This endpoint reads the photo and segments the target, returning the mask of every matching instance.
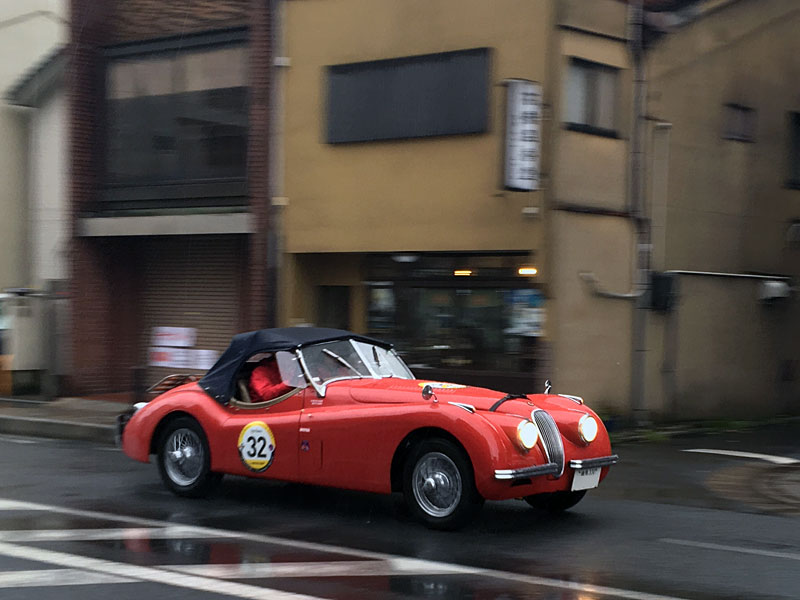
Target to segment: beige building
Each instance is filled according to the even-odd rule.
[[[676,13],[645,14],[650,40],[653,24],[673,27],[648,49],[649,94],[644,123],[646,183],[645,204],[650,243],[642,245],[654,272],[679,271],[660,278],[655,302],[673,303],[646,312],[644,337],[634,338],[635,297],[650,287],[636,284],[636,234],[630,188],[633,80],[627,30],[628,4],[614,0],[498,1],[287,0],[283,3],[280,90],[281,177],[276,189],[283,254],[280,293],[280,323],[340,326],[392,339],[420,376],[491,385],[509,391],[537,391],[546,377],[553,380],[555,391],[580,394],[603,413],[663,418],[772,414],[789,410],[798,396],[797,297],[759,299],[786,293],[798,271],[797,224],[800,212],[791,183],[800,176],[797,159],[800,119],[791,86],[796,69],[793,2],[771,0],[763,11],[753,2],[646,2],[647,9],[671,8]],[[504,160],[513,131],[507,126],[509,79],[539,83],[542,101],[536,184],[528,192],[508,188]],[[632,392],[634,361],[643,365],[642,394]],[[750,140],[728,127],[755,127]]]
[[[614,263],[631,261],[631,230],[622,218],[588,218],[585,211],[614,214],[625,210],[629,82],[625,37],[625,5],[612,0],[594,3],[586,13],[586,3],[503,0],[502,4],[455,0],[402,2],[353,0],[284,2],[285,53],[289,66],[282,74],[284,177],[280,194],[284,260],[281,311],[283,324],[311,323],[347,327],[392,339],[421,376],[481,383],[515,391],[538,390],[549,376],[562,391],[580,391],[611,404],[627,402],[629,352],[609,352],[608,347],[625,348],[630,338],[627,306],[593,308],[576,273],[593,270],[609,285],[630,287],[630,269]],[[521,192],[504,185],[509,80],[526,80],[541,86],[537,185]],[[596,237],[587,246],[585,227]],[[579,93],[568,102],[566,88]]]
[[[649,345],[649,401],[654,412],[707,416],[736,415],[741,416],[796,412],[800,395],[800,244],[800,99],[795,86],[800,69],[800,6],[792,0],[744,0],[702,3],[699,15],[664,38],[650,54],[648,114],[672,127],[653,130],[651,141],[651,191],[653,226],[653,268],[662,271],[678,270],[678,299],[675,309],[665,317],[653,316]]]

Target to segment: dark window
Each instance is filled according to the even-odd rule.
[[[723,138],[736,141],[749,142],[753,142],[755,137],[755,109],[736,104],[725,104],[725,128],[723,134]]]
[[[350,288],[346,286],[319,286],[318,303],[318,322],[319,326],[346,330],[350,329]]]
[[[326,139],[328,143],[338,143],[486,132],[488,124],[489,48],[469,50],[377,61],[330,66],[327,70],[327,126]]]
[[[796,112],[789,112],[789,169],[787,186],[800,189],[800,113]]]
[[[616,136],[618,92],[617,69],[612,67],[574,58],[570,61],[565,90],[566,98],[565,121],[567,128],[600,135]]]
[[[106,183],[115,186],[143,186],[168,183],[180,183],[244,179],[246,165],[248,121],[246,48],[242,43],[215,47],[111,59],[107,71],[107,108],[108,130]]]

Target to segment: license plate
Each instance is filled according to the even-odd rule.
[[[576,491],[594,488],[598,486],[599,482],[601,467],[594,467],[596,468],[580,469],[575,471],[571,490]]]

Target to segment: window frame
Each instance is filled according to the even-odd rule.
[[[612,65],[597,62],[570,55],[567,67],[567,83],[573,67],[581,67],[591,73],[591,77],[586,79],[586,92],[582,102],[582,106],[587,115],[584,123],[567,120],[570,98],[565,83],[563,109],[564,113],[563,126],[568,130],[604,137],[615,138],[620,138],[619,127],[620,112],[619,83],[619,74],[621,69]],[[608,128],[597,125],[597,115],[599,111],[598,88],[598,73],[603,71],[612,73],[614,77],[614,98],[612,110],[613,128]]]
[[[247,27],[237,27],[206,32],[119,44],[103,48],[102,86],[99,93],[102,109],[102,145],[104,149],[101,167],[100,193],[99,204],[102,210],[121,210],[151,208],[155,205],[159,208],[235,207],[247,206],[247,158],[243,175],[202,178],[189,178],[177,180],[154,178],[137,181],[115,181],[110,178],[108,150],[111,132],[109,82],[112,67],[116,61],[162,58],[173,58],[179,53],[221,49],[239,45],[249,52],[249,36]],[[245,81],[245,88],[249,90],[249,81]],[[247,113],[249,121],[249,107]]]

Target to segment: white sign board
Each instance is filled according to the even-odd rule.
[[[513,79],[507,81],[507,105],[504,186],[508,190],[527,191],[539,189],[540,175],[542,92],[541,84],[529,80]]]
[[[152,335],[152,346],[183,347],[191,347],[195,345],[197,332],[195,328],[173,327],[154,327]]]
[[[201,370],[207,370],[211,368],[218,358],[218,353],[212,350],[171,347],[151,347],[149,350],[148,362],[149,366]]]

